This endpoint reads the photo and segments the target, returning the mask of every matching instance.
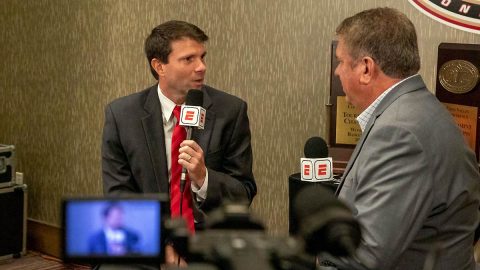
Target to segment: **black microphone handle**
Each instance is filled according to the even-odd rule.
[[[185,189],[186,181],[187,169],[184,167],[182,167],[182,171],[180,181],[180,189],[182,195]],[[186,140],[191,140],[192,136],[193,127],[187,126],[186,129],[187,131]]]

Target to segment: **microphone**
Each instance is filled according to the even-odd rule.
[[[193,128],[203,129],[205,123],[206,109],[202,108],[203,102],[203,97],[204,93],[202,91],[195,89],[190,89],[187,93],[186,100],[185,104],[181,107],[180,121],[179,125],[186,128],[187,132],[186,140],[191,140]],[[183,195],[183,193],[185,188],[187,171],[185,167],[183,167],[182,170],[180,182],[180,190]]]
[[[323,138],[319,137],[310,137],[305,144],[304,149],[304,154],[306,158],[324,158],[328,157],[328,148],[327,144]]]
[[[332,180],[333,178],[333,162],[331,157],[328,157],[328,148],[327,144],[323,138],[319,137],[310,137],[307,141],[304,147],[305,158],[301,158],[301,180],[304,181],[314,182]]]
[[[361,237],[360,225],[354,218],[349,208],[336,198],[333,194],[323,187],[319,185],[311,185],[301,190],[295,200],[294,203],[295,228],[297,228],[294,233],[301,236],[305,242],[305,251],[315,256],[321,252],[327,252],[334,256],[342,257],[347,256],[354,257],[356,248],[359,246]]]
[[[332,171],[332,163],[331,159],[328,159],[328,146],[324,139],[320,137],[311,137],[305,142],[304,150],[305,158],[301,158],[300,166],[301,168],[300,172],[289,175],[289,184],[288,188],[289,192],[289,233],[292,234],[297,230],[296,223],[297,225],[296,219],[294,216],[293,205],[295,201],[301,199],[298,196],[300,190],[309,186],[318,185],[326,187],[333,195],[338,186],[338,185],[335,181],[331,181]],[[321,179],[319,173],[325,173],[323,180],[317,180],[316,177]],[[314,166],[315,163],[318,167],[316,170]]]

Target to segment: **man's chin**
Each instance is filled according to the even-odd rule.
[[[188,92],[189,91],[193,89],[196,90],[201,90],[201,89],[203,86],[203,84],[193,84],[191,85],[186,89],[184,91],[185,96]]]
[[[191,89],[195,89],[200,90],[203,86],[203,84],[196,84],[194,85],[193,85]]]

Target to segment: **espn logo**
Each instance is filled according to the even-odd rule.
[[[309,181],[313,182],[331,180],[333,177],[333,171],[332,158],[311,159],[305,158],[301,158],[301,181]]]
[[[183,126],[197,127],[199,129],[203,129],[204,127],[205,122],[206,110],[199,106],[196,106],[182,105],[181,110],[180,125]]]

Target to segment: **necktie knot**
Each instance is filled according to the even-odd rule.
[[[180,119],[181,106],[177,105],[176,105],[173,111],[173,113],[177,121],[177,125],[179,123]]]

